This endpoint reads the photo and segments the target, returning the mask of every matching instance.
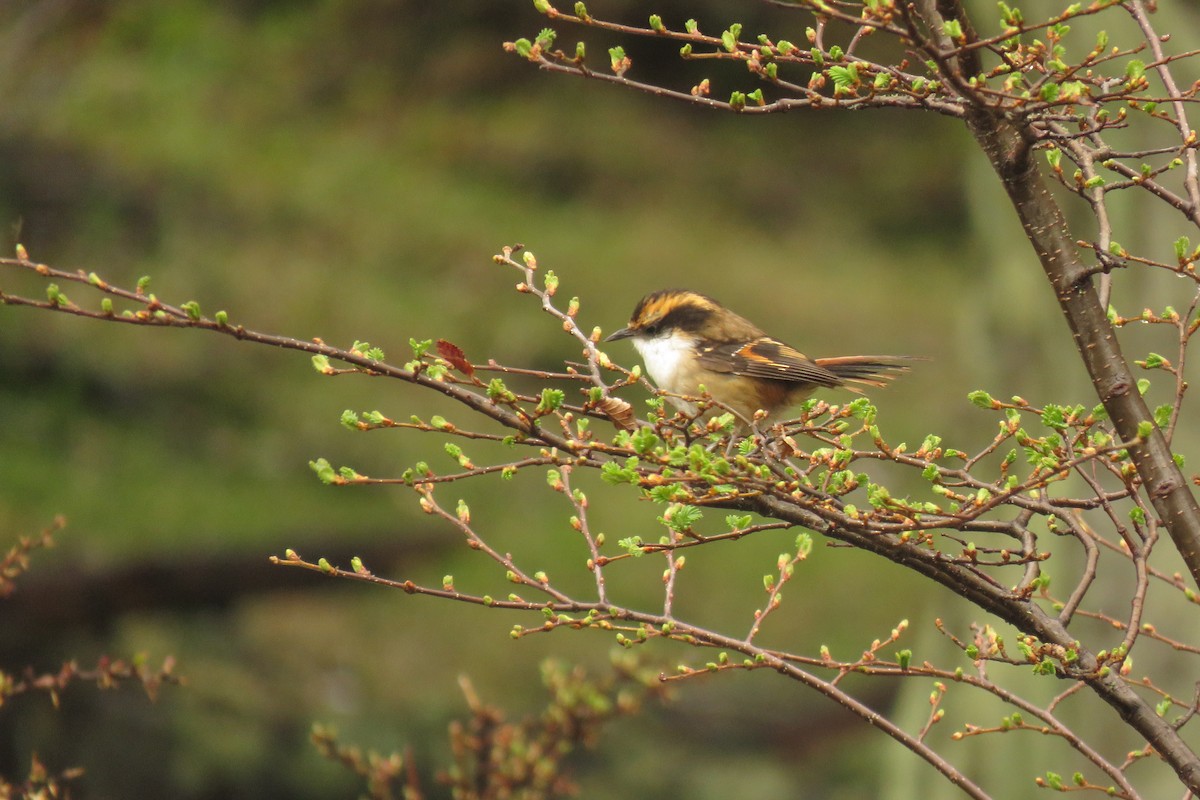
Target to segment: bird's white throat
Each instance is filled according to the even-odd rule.
[[[689,385],[690,367],[695,345],[691,338],[674,330],[670,335],[649,338],[643,337],[634,337],[633,343],[642,357],[647,373],[657,386],[667,391],[683,394],[696,393],[697,385]]]

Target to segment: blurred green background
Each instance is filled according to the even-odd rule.
[[[578,354],[573,342],[512,287],[517,276],[490,261],[502,245],[524,242],[582,303],[581,322],[616,329],[645,291],[679,284],[710,293],[811,354],[914,353],[933,359],[875,399],[893,442],[942,433],[962,448],[988,441],[993,429],[964,398],[971,388],[1076,403],[1091,398],[1052,298],[989,173],[958,124],[926,114],[821,112],[738,119],[538,71],[500,48],[545,26],[528,2],[373,0],[16,1],[0,7],[0,214],[6,248],[20,240],[35,259],[130,286],[143,274],[168,303],[193,299],[251,328],[344,345],[363,338],[404,362],[409,337],[451,339],[474,360],[549,368]],[[351,796],[356,782],[307,743],[311,722],[336,723],[345,739],[384,749],[411,744],[427,776],[446,754],[445,724],[465,708],[455,677],[466,672],[484,697],[521,715],[541,703],[536,664],[553,653],[602,671],[614,642],[598,633],[509,639],[510,625],[531,620],[273,569],[266,558],[287,548],[341,562],[359,553],[377,573],[435,584],[448,572],[462,589],[503,592],[504,578],[418,510],[410,490],[336,490],[319,484],[307,464],[318,455],[374,476],[395,475],[418,459],[444,459],[438,437],[400,432],[352,433],[337,423],[343,408],[466,419],[458,410],[403,384],[316,375],[306,357],[192,332],[140,330],[0,307],[0,544],[44,527],[56,512],[70,519],[56,552],[38,557],[17,598],[1,607],[3,664],[53,669],[68,656],[87,664],[101,653],[175,654],[189,683],[151,704],[137,691],[68,690],[57,713],[41,697],[22,697],[0,714],[0,772],[21,776],[34,750],[53,768],[83,766],[83,797],[304,798]],[[757,673],[685,683],[673,704],[619,724],[578,766],[584,797],[897,797],[899,748],[814,694]],[[768,634],[795,650],[853,655],[907,616],[923,637],[955,601],[861,553],[818,548]],[[565,526],[569,510],[538,475],[461,487],[482,534],[570,586],[584,586],[584,549]],[[794,532],[694,553],[679,598],[685,613],[735,632],[747,629],[767,572]],[[636,74],[685,89],[710,74],[716,95],[753,87],[744,72],[716,73],[676,61],[673,46],[626,41]],[[589,481],[600,531],[654,537],[655,508]],[[754,3],[737,12],[746,29],[802,41],[805,17]],[[671,26],[696,16],[707,31],[734,21],[711,1],[655,5]],[[653,602],[658,565],[646,562],[613,579],[626,600]],[[585,36],[601,68],[613,39],[560,26],[560,44]],[[596,14],[640,23],[643,3],[611,1],[593,7]],[[983,743],[957,745],[952,757],[1004,768]],[[709,657],[658,645],[645,654],[665,666]],[[865,697],[891,709],[897,685],[863,684]],[[40,295],[40,284],[6,272],[2,288]]]

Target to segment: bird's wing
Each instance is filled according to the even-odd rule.
[[[789,382],[814,384],[830,387],[841,385],[843,380],[835,373],[819,365],[797,350],[771,337],[761,337],[747,342],[704,343],[697,348],[697,357],[700,365],[714,371]]]

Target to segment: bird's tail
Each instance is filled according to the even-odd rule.
[[[911,368],[911,362],[924,360],[918,357],[902,356],[845,356],[843,357],[819,358],[815,360],[819,366],[831,372],[844,382],[874,387],[882,387]],[[859,391],[853,386],[845,386],[849,389]]]

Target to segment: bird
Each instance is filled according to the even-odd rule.
[[[774,337],[708,295],[687,289],[664,289],[645,295],[635,306],[628,325],[613,332],[604,341],[631,340],[644,362],[648,374],[676,408],[692,416],[701,410],[693,400],[704,392],[739,416],[743,425],[780,422],[790,408],[808,399],[817,389],[842,387],[859,393],[862,387],[882,387],[909,369],[910,356],[846,356],[814,359]],[[766,416],[755,418],[760,409]]]

